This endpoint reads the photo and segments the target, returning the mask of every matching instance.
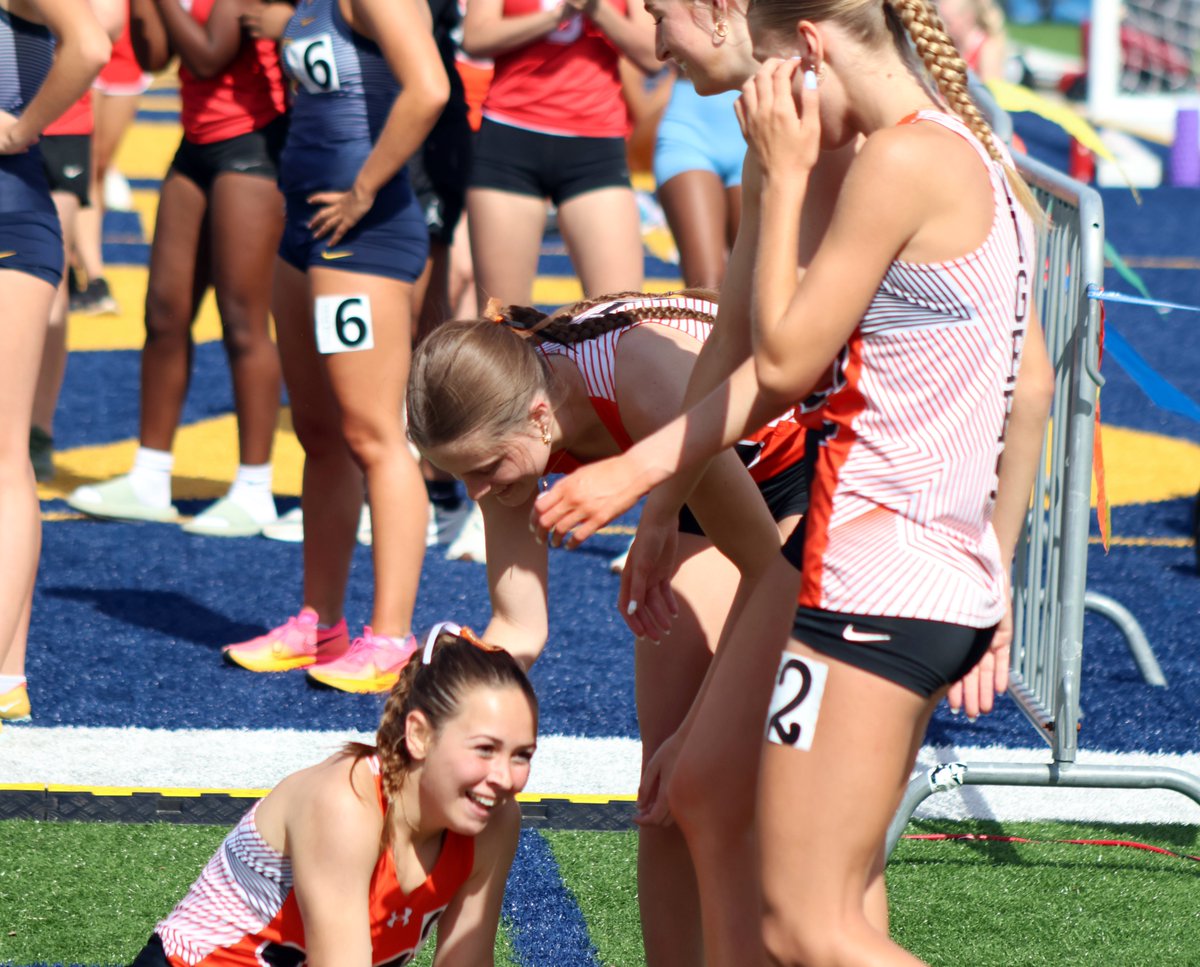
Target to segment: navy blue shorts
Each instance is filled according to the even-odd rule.
[[[287,216],[279,251],[280,258],[302,272],[313,266],[317,266],[399,280],[413,283],[424,269],[429,249],[429,234],[422,211],[407,181],[403,179],[388,186],[378,195],[372,208],[340,241],[336,248],[330,249],[325,238],[315,239],[308,224],[318,208],[305,200],[309,193],[286,195]]]
[[[0,215],[0,269],[23,272],[45,280],[57,289],[62,279],[64,267],[64,250],[60,224],[57,216],[53,211],[49,213],[35,212],[6,212]]]

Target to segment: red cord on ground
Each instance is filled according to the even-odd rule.
[[[1135,841],[1090,839],[1066,839],[1044,840],[1002,835],[965,833],[961,834],[941,833],[913,834],[903,836],[902,839],[925,841],[947,841],[956,840],[1034,844],[1057,843],[1061,844],[1132,848],[1188,860],[1200,863],[1200,856],[1186,854],[1153,845]]]

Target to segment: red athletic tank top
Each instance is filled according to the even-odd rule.
[[[172,967],[261,967],[265,964],[302,963],[305,944],[304,926],[292,884],[292,862],[265,843],[253,822],[257,803],[230,833],[188,893],[156,930]],[[435,923],[472,872],[475,839],[446,830],[440,855],[426,880],[410,893],[404,893],[398,882],[392,850],[383,849],[370,879],[369,914],[373,964],[409,963],[433,929]],[[377,757],[369,758],[381,811],[387,811]]]
[[[130,27],[128,20],[121,34],[114,42],[109,61],[101,70],[98,79],[97,86],[106,91],[117,89],[126,90],[143,89],[149,84],[149,75],[145,73],[137,62],[132,45],[130,34]]]
[[[90,89],[59,117],[44,129],[43,134],[47,136],[72,135],[89,135],[93,133],[94,122]]]
[[[181,64],[179,70],[181,102],[181,120],[185,137],[194,143],[207,144],[250,133],[265,126],[286,110],[285,88],[274,41],[262,39],[255,41],[246,39],[232,62],[217,77],[199,79]],[[205,24],[216,0],[185,0],[184,6],[198,23]]]
[[[618,74],[618,52],[598,28],[582,14],[577,13],[564,20],[556,30],[540,40],[496,57],[494,74],[483,108],[484,118],[543,133],[590,137],[625,137],[629,130],[629,118]],[[529,14],[552,5],[552,0],[505,0],[503,14],[507,17]],[[608,0],[621,15],[626,14],[626,0]]]

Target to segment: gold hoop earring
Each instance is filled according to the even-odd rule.
[[[542,443],[548,447],[551,445],[552,440],[550,431],[548,426],[544,424],[539,424],[539,428],[540,430]]]

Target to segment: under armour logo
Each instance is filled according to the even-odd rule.
[[[407,927],[411,918],[413,912],[412,908],[406,907],[402,915],[397,912],[393,911],[386,923],[387,928],[393,928],[399,919],[402,927]]]

